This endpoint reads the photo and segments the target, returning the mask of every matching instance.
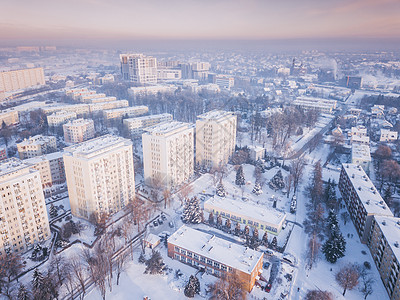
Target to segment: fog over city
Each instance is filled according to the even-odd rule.
[[[400,299],[400,29],[398,0],[273,1],[267,0],[213,0],[130,1],[122,0],[19,1],[3,0],[0,11],[0,300],[85,299],[175,300],[179,299],[266,300]]]

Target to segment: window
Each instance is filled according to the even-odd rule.
[[[188,251],[187,254],[188,257],[192,257],[192,253]]]
[[[181,253],[185,255],[186,255],[186,250],[182,249],[181,248]]]
[[[199,256],[196,254],[194,254],[194,259],[199,260]]]
[[[209,259],[207,259],[207,264],[211,266],[213,265],[213,261]]]
[[[201,262],[205,263],[206,260],[205,257],[201,257],[200,261],[201,259]]]
[[[214,262],[214,267],[219,269],[220,268],[220,264],[216,262]]]
[[[180,250],[180,248],[176,246],[174,247],[176,248],[174,248],[176,252],[179,252]]]

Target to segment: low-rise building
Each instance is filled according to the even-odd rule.
[[[393,142],[397,140],[398,138],[398,132],[396,131],[392,131],[388,129],[381,129],[380,132],[380,137],[379,141],[382,142]]]
[[[87,103],[91,103],[91,99],[105,98],[106,96],[106,94],[102,93],[97,94],[96,92],[94,93],[89,93],[85,94],[83,93],[78,97],[77,98],[80,102]]]
[[[367,136],[352,135],[350,139],[350,144],[354,144],[369,145],[370,143],[370,138]]]
[[[369,145],[354,143],[353,145],[352,143],[351,154],[351,163],[354,164],[359,165],[363,168],[365,172],[369,173],[369,171],[371,160],[370,148]]]
[[[171,80],[178,80],[182,78],[182,71],[179,69],[161,68],[163,69],[158,68],[160,69],[157,69],[157,79],[158,81]]]
[[[149,110],[147,106],[134,106],[132,107],[127,107],[108,110],[103,110],[103,115],[105,120],[119,120],[123,118],[124,117],[134,117],[146,114]]]
[[[173,93],[177,88],[177,87],[170,85],[152,85],[150,86],[136,87],[132,87],[128,89],[128,93],[132,96],[134,97],[138,96],[151,95],[156,95],[159,93],[163,94],[166,93]]]
[[[94,122],[92,119],[76,119],[78,120],[73,120],[63,125],[64,139],[66,143],[80,143],[88,140],[94,138],[95,135]]]
[[[360,137],[367,136],[367,128],[365,126],[359,125],[360,126],[352,127],[350,132],[349,133],[350,136],[358,136]]]
[[[24,160],[24,163],[30,164],[32,167],[40,172],[40,176],[43,188],[50,187],[55,184],[63,184],[66,180],[63,159],[63,152],[56,152],[48,154],[31,158]]]
[[[393,216],[389,208],[361,166],[358,165],[346,163],[342,165],[339,182],[339,189],[344,200],[347,206],[348,211],[356,229],[360,237],[361,242],[366,243],[370,231],[372,220],[374,215]]]
[[[187,264],[196,268],[205,270],[206,272],[215,276],[220,277],[229,272],[235,272],[244,284],[245,288],[250,293],[258,277],[262,273],[263,259],[263,253],[256,251],[244,246],[189,227],[184,225],[168,238],[168,256],[183,263]]]
[[[0,256],[14,252],[23,252],[31,248],[37,243],[45,241],[51,236],[45,201],[39,171],[35,170],[28,164],[15,158],[11,158],[0,162],[0,197],[2,205],[0,205]]]
[[[249,147],[248,145],[249,151],[249,155],[251,160],[256,161],[263,159],[265,155],[265,148],[257,146],[254,146],[250,145]]]
[[[82,116],[89,113],[90,112],[88,104],[75,104],[71,105],[57,105],[46,107],[42,109],[45,114],[48,115],[54,113],[58,111],[75,112],[78,116]]]
[[[337,101],[335,100],[331,100],[319,98],[316,98],[301,96],[292,102],[292,105],[295,106],[299,107],[307,111],[308,110],[316,110],[322,113],[326,113],[331,114],[335,110],[337,105]]]
[[[106,102],[117,101],[117,98],[113,96],[109,96],[107,97],[103,97],[95,98],[85,99],[85,101],[83,102],[91,104],[98,103]]]
[[[36,135],[17,144],[18,153],[20,159],[26,159],[34,157],[39,156],[53,152],[57,150],[56,137],[50,136]]]
[[[223,198],[215,196],[204,202],[204,210],[210,213],[212,212],[214,216],[219,216],[248,226],[270,232],[275,235],[279,234],[286,219],[286,215],[284,212],[274,209],[267,208],[259,205],[255,205],[249,202],[245,202],[228,198]]]
[[[95,103],[89,104],[89,109],[91,113],[95,113],[100,112],[104,110],[108,110],[118,108],[124,107],[128,107],[129,106],[129,102],[126,100],[116,100],[118,101],[114,101]]]
[[[6,147],[0,147],[0,161],[4,161],[3,160],[7,159],[7,152]]]
[[[0,113],[0,127],[3,123],[4,122],[7,126],[11,125],[14,125],[19,123],[19,115],[17,110],[9,109],[5,110],[2,110]]]
[[[47,116],[47,121],[49,126],[52,127],[60,126],[70,120],[75,119],[77,118],[77,114],[74,112],[61,111],[57,111],[57,112]]]
[[[153,126],[160,123],[173,121],[173,119],[172,115],[167,113],[163,113],[165,114],[152,115],[140,117],[124,119],[123,123],[126,129],[131,135],[135,135],[142,134],[144,129],[148,127]]]

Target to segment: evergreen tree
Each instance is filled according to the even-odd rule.
[[[49,214],[51,218],[53,218],[57,217],[58,213],[58,211],[56,207],[52,204],[51,205],[49,209]]]
[[[198,224],[202,222],[202,212],[200,206],[199,201],[197,197],[194,197],[190,199],[186,199],[185,201],[182,218],[184,223],[189,223]]]
[[[334,212],[333,210],[330,210],[328,214],[328,216],[326,220],[326,224],[328,233],[328,235],[330,235],[335,232],[339,230],[337,216]]]
[[[285,186],[284,180],[283,177],[281,170],[278,170],[278,171],[273,177],[268,184],[270,188],[276,191],[276,190],[280,190],[284,188]]]
[[[241,228],[239,223],[236,223],[235,230],[235,235],[239,236],[241,232]]]
[[[161,256],[159,252],[153,250],[152,255],[146,262],[146,268],[144,273],[147,274],[162,274],[165,267],[165,265]]]
[[[276,236],[274,236],[271,243],[271,248],[275,250],[277,247],[277,240]]]
[[[209,213],[209,217],[208,221],[210,225],[214,224],[214,216],[212,212]]]
[[[265,231],[262,239],[263,244],[266,246],[268,245],[268,236],[267,231]]]
[[[216,191],[216,195],[220,197],[224,197],[226,196],[226,192],[224,187],[222,183],[223,182],[220,182],[217,187]]]
[[[322,250],[325,255],[327,261],[331,263],[335,263],[339,258],[344,257],[345,253],[346,246],[346,242],[342,234],[338,231],[334,231],[331,235],[329,239],[323,244]]]
[[[236,176],[236,182],[235,180],[236,185],[240,186],[245,185],[245,180],[243,171],[243,167],[241,166],[240,166],[237,171]]]
[[[392,193],[390,185],[388,185],[384,192],[384,194],[383,198],[385,202],[388,206],[391,204],[392,200]]]
[[[261,186],[259,182],[256,182],[254,187],[252,191],[252,193],[257,194],[255,195],[259,195],[263,193]]]
[[[195,295],[200,293],[200,283],[197,277],[191,275],[187,284],[185,287],[184,291],[184,295],[189,298],[193,298]]]
[[[43,284],[44,278],[40,271],[36,268],[33,273],[32,286],[34,290],[34,291],[38,291],[42,288]]]
[[[29,300],[30,298],[30,294],[29,292],[24,285],[25,284],[20,284],[18,291],[17,299],[20,300]]]

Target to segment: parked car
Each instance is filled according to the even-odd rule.
[[[169,227],[172,228],[174,227],[174,225],[172,221],[170,222],[169,223]]]
[[[268,283],[265,288],[265,291],[269,293],[271,291],[272,285],[271,283]]]
[[[165,214],[161,215],[162,220],[164,221],[168,218],[164,215]]]
[[[162,219],[158,219],[159,226],[160,225],[164,224],[163,223]]]
[[[153,221],[154,228],[155,227],[159,226],[158,225],[157,221]]]
[[[270,263],[269,262],[264,262],[263,267],[266,271],[269,267],[270,265]]]

